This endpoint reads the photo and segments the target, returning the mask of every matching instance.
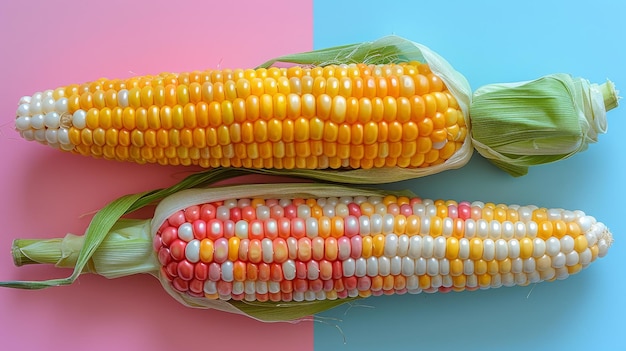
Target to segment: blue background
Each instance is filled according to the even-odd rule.
[[[483,291],[429,295],[425,294],[370,298],[351,306],[342,306],[321,314],[315,326],[315,350],[322,350],[461,350],[626,350],[625,303],[626,227],[624,223],[625,167],[624,133],[626,129],[626,105],[608,112],[609,132],[586,151],[562,162],[532,168],[526,177],[514,178],[494,167],[475,152],[468,166],[421,179],[386,185],[387,188],[412,190],[423,197],[515,204],[535,204],[540,206],[582,210],[608,225],[614,234],[615,242],[607,256],[594,262],[590,267],[564,281]],[[443,56],[468,79],[473,89],[489,83],[530,80],[550,73],[565,72],[600,84],[608,78],[626,92],[626,61],[625,36],[626,4],[616,1],[444,1],[335,1],[315,0],[314,5],[314,47],[319,48],[371,40],[391,34],[399,35],[428,46]]]

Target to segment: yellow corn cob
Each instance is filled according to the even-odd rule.
[[[409,63],[378,65],[354,64],[307,68],[303,67],[195,71],[181,74],[166,73],[120,80],[101,79],[80,85],[71,85],[21,98],[14,125],[24,139],[36,141],[79,154],[118,160],[169,165],[198,165],[206,168],[231,167],[291,169],[316,169],[401,167],[406,168],[425,167],[442,163],[453,155],[461,146],[467,134],[466,122],[459,106],[440,78],[432,73],[427,64]]]

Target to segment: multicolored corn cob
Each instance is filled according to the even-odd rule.
[[[123,161],[169,165],[197,165],[208,168],[225,167],[292,169],[336,169],[340,168],[363,169],[389,167],[418,168],[443,163],[459,149],[467,135],[466,121],[456,100],[448,90],[440,77],[432,73],[426,63],[411,62],[399,64],[371,65],[362,64],[334,65],[310,68],[302,67],[195,71],[177,74],[171,73],[122,79],[101,79],[80,85],[69,85],[20,99],[15,125],[22,137],[79,154]]]
[[[194,297],[211,299],[257,301],[307,301],[408,293],[461,291],[527,284],[566,278],[586,267],[597,258],[605,255],[612,239],[606,227],[581,211],[539,208],[534,206],[509,206],[477,202],[434,201],[424,199],[389,195],[385,196],[351,196],[316,198],[243,198],[195,204],[176,211],[160,224],[154,238],[154,246],[161,266],[161,275],[175,291]]]

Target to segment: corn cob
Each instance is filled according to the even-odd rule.
[[[440,77],[431,72],[427,64],[411,62],[399,64],[374,65],[354,64],[307,68],[303,67],[195,71],[177,74],[169,73],[118,80],[101,79],[80,85],[71,85],[21,98],[15,124],[22,137],[79,154],[123,161],[169,165],[197,165],[208,168],[231,167],[291,169],[317,169],[402,167],[407,168],[425,167],[445,162],[461,147],[467,135],[465,120],[456,100],[448,90]]]
[[[292,307],[302,301],[319,303],[322,310],[330,304],[369,296],[444,292],[495,288],[563,279],[578,272],[606,253],[612,242],[612,237],[606,226],[580,211],[477,202],[435,201],[412,196],[392,195],[370,190],[358,190],[337,186],[302,184],[283,184],[278,193],[276,185],[250,185],[208,189],[184,190],[161,201],[151,221],[133,224],[143,241],[143,250],[130,249],[131,240],[119,242],[119,252],[112,251],[109,240],[118,240],[126,224],[114,229],[102,246],[98,249],[87,267],[97,273],[111,277],[120,276],[120,262],[128,261],[127,275],[149,270],[158,276],[166,290],[178,300],[190,306],[217,308],[233,312],[246,312],[250,302],[265,303],[275,307],[279,303],[290,302]],[[64,246],[63,257],[37,259],[38,253],[19,243],[13,251],[17,264],[43,262],[72,265],[76,257],[69,253],[69,244]],[[122,252],[127,249],[133,253],[125,256]]]

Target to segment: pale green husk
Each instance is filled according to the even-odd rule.
[[[528,82],[508,84],[491,84],[478,89],[474,94],[470,110],[473,144],[477,151],[496,165],[514,176],[526,175],[529,166],[553,162],[566,158],[586,149],[589,143],[597,142],[598,134],[605,133],[607,129],[606,112],[617,106],[617,93],[610,81],[602,85],[591,84],[586,80],[565,74],[553,74]]]
[[[152,238],[161,223],[172,213],[193,204],[235,198],[265,197],[274,198],[357,196],[382,196],[382,190],[355,189],[332,184],[313,183],[271,184],[251,184],[223,187],[203,188],[216,182],[246,174],[255,173],[268,174],[262,170],[217,169],[194,174],[170,188],[126,196],[109,203],[95,215],[84,236],[69,234],[64,238],[46,239],[20,239],[14,241],[13,255],[16,265],[36,263],[47,263],[62,267],[75,267],[71,277],[41,281],[14,281],[0,282],[0,287],[27,289],[38,289],[71,284],[83,273],[94,273],[110,278],[146,273],[160,278],[160,267],[153,249]],[[354,300],[350,299],[303,302],[273,303],[254,303],[231,301],[212,300],[191,297],[180,293],[171,288],[164,279],[160,279],[165,290],[177,300],[188,307],[209,308],[246,315],[262,321],[286,321],[303,318]],[[124,215],[158,202],[153,218],[149,220],[120,218]],[[395,194],[413,195],[407,192]]]

